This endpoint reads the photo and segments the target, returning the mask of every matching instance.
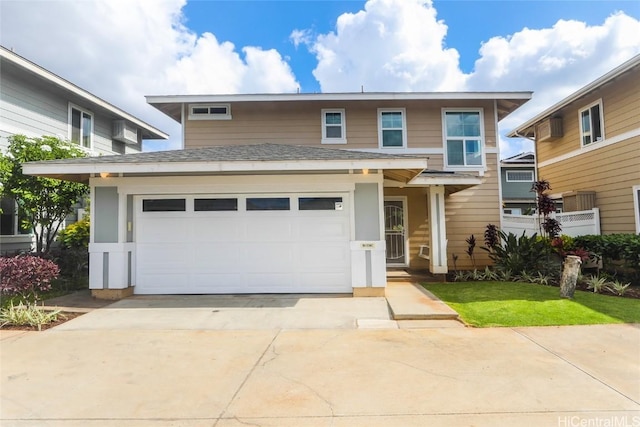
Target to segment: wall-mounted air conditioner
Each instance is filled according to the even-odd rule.
[[[536,142],[546,142],[555,140],[563,136],[562,122],[562,118],[558,117],[553,117],[545,120],[536,125],[535,132]]]
[[[113,120],[113,130],[112,139],[128,144],[135,145],[141,143],[141,136],[139,131],[137,127],[128,123],[124,120]]]

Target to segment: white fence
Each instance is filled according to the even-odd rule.
[[[598,208],[594,208],[590,210],[554,214],[550,215],[560,223],[562,229],[561,234],[567,235],[573,237],[584,235],[600,235],[600,217]],[[531,216],[527,215],[517,215],[503,214],[502,221],[502,231],[518,235],[522,235],[523,231],[527,235],[540,234],[539,217],[536,215]]]

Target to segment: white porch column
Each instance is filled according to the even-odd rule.
[[[444,274],[448,273],[447,256],[447,238],[445,216],[445,186],[428,186],[429,208],[430,240],[429,261],[429,269],[431,273],[438,274]]]

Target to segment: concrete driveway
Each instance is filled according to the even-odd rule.
[[[286,316],[301,300],[280,303],[285,307],[248,307],[244,315],[261,308],[265,328],[252,321],[252,329],[239,329],[215,319],[227,309],[237,311],[238,306],[210,308],[205,302],[192,307],[150,299],[135,308],[127,300],[87,314],[58,327],[41,333],[0,331],[0,425],[6,426],[370,426],[529,425],[533,426],[640,425],[640,325],[617,325],[532,328],[424,328],[398,329],[384,328],[385,319],[380,319],[379,329],[359,329],[350,321],[316,328],[299,320],[280,322],[269,316]],[[382,316],[383,310],[366,308],[361,316]],[[346,298],[327,310],[337,310],[337,305],[353,299]],[[286,328],[296,323],[302,328]],[[296,312],[307,315],[314,310]],[[366,318],[351,314],[351,319]],[[180,315],[188,319],[178,323]]]

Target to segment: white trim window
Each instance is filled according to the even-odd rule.
[[[633,193],[634,209],[635,217],[636,233],[640,233],[640,185],[637,185],[633,186]]]
[[[604,140],[604,125],[602,103],[602,99],[595,102],[584,108],[579,111],[579,122],[581,142],[583,147],[593,143],[599,142]]]
[[[346,135],[345,109],[321,109],[322,121],[322,144],[347,144]]]
[[[480,168],[484,166],[484,156],[483,152],[484,146],[483,114],[481,109],[471,110],[467,109],[463,110],[447,109],[443,111],[443,124],[445,164],[447,168]]]
[[[379,148],[406,148],[407,144],[406,129],[406,110],[403,108],[390,109],[382,108],[378,110],[378,121],[379,143]]]
[[[188,120],[232,120],[230,104],[190,104],[188,110]]]
[[[68,130],[69,140],[79,145],[84,148],[91,149],[93,140],[93,127],[94,125],[93,114],[74,105],[69,104],[69,125]]]
[[[534,182],[534,175],[533,171],[529,170],[506,170],[506,182]]]

